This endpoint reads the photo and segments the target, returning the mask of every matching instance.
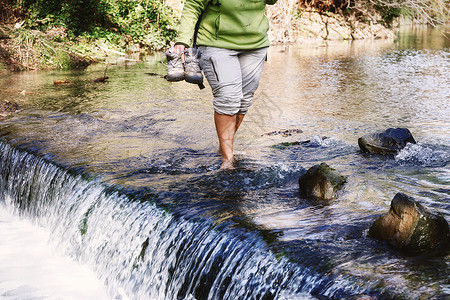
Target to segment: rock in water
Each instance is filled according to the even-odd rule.
[[[300,195],[305,197],[318,199],[321,200],[330,200],[335,197],[335,193],[346,181],[346,177],[341,175],[335,170],[329,166],[325,163],[321,163],[320,165],[316,165],[312,167],[304,174],[299,178],[299,187]]]
[[[407,128],[390,128],[382,132],[379,132],[365,135],[358,139],[358,144],[362,151],[377,154],[383,154],[383,155],[396,153],[397,152],[405,147],[407,143],[416,143],[416,142],[411,133]]]
[[[412,198],[402,193],[397,193],[391,203],[390,211],[377,219],[372,225],[369,231],[369,236],[375,238],[386,241],[393,246],[402,250],[409,252],[418,253],[431,250],[441,251],[447,249],[450,237],[449,230],[449,226],[446,220],[441,216],[430,213],[419,203]]]

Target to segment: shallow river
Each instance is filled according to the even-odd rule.
[[[0,227],[0,299],[77,299],[99,298],[124,299],[293,299],[338,298],[361,294],[389,298],[401,296],[407,299],[450,298],[450,255],[427,257],[409,256],[367,237],[367,231],[377,216],[388,211],[393,196],[399,191],[412,196],[428,209],[450,219],[450,43],[439,30],[403,29],[396,40],[353,41],[310,43],[271,48],[254,104],[244,121],[235,141],[236,170],[220,172],[209,85],[203,90],[184,82],[170,83],[152,73],[165,74],[159,56],[142,58],[143,62],[92,66],[85,70],[11,73],[0,71],[0,98],[18,102],[23,110],[0,123],[0,174]],[[325,203],[315,203],[298,195],[298,177],[310,167],[324,161],[349,178],[336,199]],[[360,153],[357,140],[360,136],[391,127],[407,127],[418,143],[408,146],[396,155],[385,157]],[[41,251],[35,255],[12,255],[14,250],[35,243]],[[78,291],[74,291],[68,269],[79,275]],[[54,286],[43,285],[37,280],[42,270]],[[105,74],[110,78],[105,84],[91,81]],[[55,80],[70,80],[70,84],[54,85]],[[305,142],[285,147],[285,142]],[[290,135],[279,133],[291,129]]]

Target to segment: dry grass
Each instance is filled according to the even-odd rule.
[[[96,59],[87,55],[75,52],[75,48],[71,48],[68,43],[55,41],[64,39],[66,34],[64,28],[56,27],[43,32],[35,30],[23,30],[21,29],[11,30],[9,34],[11,38],[0,40],[0,59],[11,71],[51,69],[57,69],[85,67],[96,61]]]

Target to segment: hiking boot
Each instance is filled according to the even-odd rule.
[[[185,52],[184,73],[185,81],[189,83],[196,84],[202,84],[203,82],[203,75],[199,64],[199,60],[201,55],[200,51],[196,48],[188,48]]]
[[[172,48],[165,52],[168,61],[167,70],[167,75],[165,76],[166,80],[167,80],[171,82],[181,81],[185,79],[183,61],[182,63],[181,54],[173,53]]]

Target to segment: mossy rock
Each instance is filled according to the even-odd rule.
[[[391,206],[389,212],[379,217],[372,225],[369,230],[369,236],[381,240],[386,241],[391,245],[401,250],[413,253],[422,253],[426,251],[447,251],[450,244],[450,233],[448,223],[442,216],[430,213],[419,203],[411,197],[401,193],[397,193],[391,202]]]
[[[299,189],[300,195],[307,198],[311,198],[321,200],[330,200],[336,197],[336,193],[346,182],[347,178],[339,173],[334,169],[325,163],[321,163],[320,165],[316,165],[307,170],[308,171],[299,178]]]

